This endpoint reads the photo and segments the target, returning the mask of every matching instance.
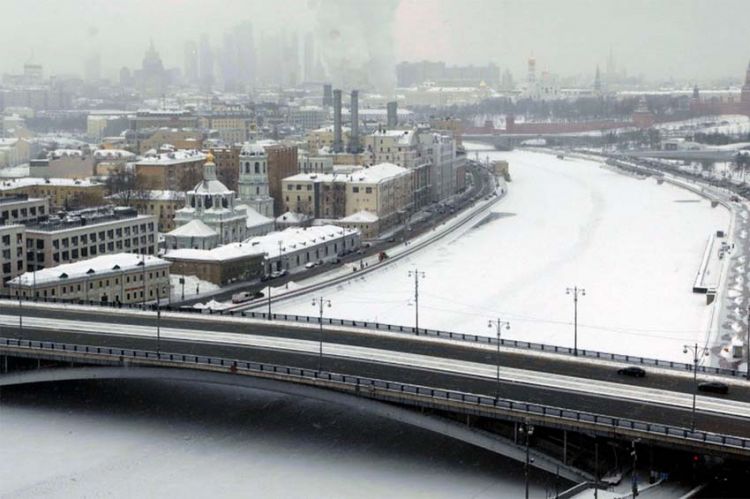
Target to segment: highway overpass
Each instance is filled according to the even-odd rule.
[[[324,391],[348,397],[349,404],[358,405],[362,399],[407,408],[420,408],[467,421],[527,421],[543,427],[619,439],[640,441],[658,446],[734,458],[750,458],[750,384],[735,371],[709,370],[699,378],[719,378],[730,385],[729,396],[697,396],[696,430],[691,432],[693,376],[682,364],[669,362],[647,367],[648,375],[641,379],[622,377],[615,371],[625,363],[645,363],[643,359],[580,351],[578,357],[562,347],[531,348],[531,344],[508,342],[498,346],[492,339],[390,326],[323,324],[322,330],[316,319],[267,320],[249,317],[148,311],[37,303],[5,302],[0,305],[0,352],[4,374],[0,378],[0,386],[70,379],[152,377],[223,383],[245,386],[273,381],[274,386],[294,386],[312,390],[319,399]],[[461,438],[456,424],[419,423],[420,426]],[[408,419],[405,412],[393,411],[401,421]],[[468,432],[475,441],[484,433]],[[549,461],[549,470],[562,463]],[[578,471],[568,468],[571,478]],[[387,416],[388,408],[377,409]]]

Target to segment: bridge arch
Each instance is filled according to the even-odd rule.
[[[301,384],[251,376],[194,370],[147,367],[65,367],[16,372],[0,375],[0,387],[53,382],[95,380],[146,380],[151,379],[224,385],[253,389],[340,405],[351,409],[364,412],[436,433],[500,454],[520,462],[525,462],[525,448],[507,439],[439,416],[422,414],[416,411],[374,400],[349,394]],[[535,459],[531,465],[550,473],[559,472],[560,476],[575,482],[591,479],[591,475],[544,454],[532,451]]]

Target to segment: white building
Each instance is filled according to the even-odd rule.
[[[201,240],[203,247],[206,239],[210,239],[220,244],[240,241],[247,237],[247,207],[241,204],[235,196],[235,192],[229,189],[216,178],[216,166],[213,160],[213,155],[209,153],[204,166],[204,178],[190,191],[186,191],[186,203],[184,208],[176,211],[175,216],[176,229],[164,235],[167,248],[189,248],[194,246],[196,240]],[[218,237],[218,241],[204,229],[209,227]],[[200,220],[201,224],[189,223]]]
[[[240,154],[240,167],[238,183],[239,187],[239,197],[242,202],[265,217],[273,218],[273,199],[269,194],[268,157],[263,146],[257,143],[250,143],[243,145]]]

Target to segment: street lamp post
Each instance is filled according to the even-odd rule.
[[[631,492],[633,499],[639,495],[638,487],[637,474],[637,458],[636,443],[640,441],[640,439],[636,439],[631,442],[631,456],[633,460],[632,465],[633,470],[632,471]]]
[[[750,304],[748,307],[747,330],[747,334],[745,346],[746,362],[746,379],[750,380]]]
[[[156,346],[157,358],[160,358],[160,320],[161,316],[160,297],[160,286],[157,280],[157,301],[156,305],[157,313],[157,317],[156,330],[157,334],[156,339],[157,339]]]
[[[699,347],[698,342],[693,345],[683,345],[683,353],[687,354],[689,352],[693,352],[693,362],[694,382],[692,402],[691,432],[694,432],[696,425],[696,403],[698,386],[697,377],[697,369],[699,362],[701,356],[708,356],[710,352],[708,348],[704,347]]]
[[[518,431],[525,435],[525,463],[524,467],[525,485],[525,498],[528,499],[529,497],[529,477],[530,455],[529,446],[530,448],[530,438],[533,434],[534,430],[534,426],[529,424],[526,419],[523,424],[520,426]]]
[[[579,293],[581,296],[585,296],[586,292],[584,288],[580,288],[575,286],[571,288],[566,288],[566,294],[573,296],[574,306],[574,355],[577,356],[578,355],[577,344],[577,309],[578,299]]]
[[[506,330],[510,329],[510,323],[507,321],[501,321],[500,318],[496,318],[496,319],[488,321],[488,327],[491,328],[494,326],[496,327],[497,343],[497,355],[496,366],[497,370],[496,377],[497,384],[496,385],[496,398],[499,398],[500,394],[500,357],[501,335],[501,331],[504,326]]]
[[[415,331],[418,335],[419,331],[419,278],[424,279],[427,274],[416,269],[407,273],[409,277],[414,277],[414,289],[415,311]]]
[[[323,349],[323,318],[324,306],[331,307],[331,300],[325,299],[322,296],[318,298],[313,298],[312,302],[312,306],[319,306],[319,323],[320,327],[319,338],[319,348],[318,371],[320,372],[322,371]]]

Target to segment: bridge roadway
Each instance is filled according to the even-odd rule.
[[[496,345],[354,328],[325,326],[322,365],[326,371],[491,396],[498,394],[503,398],[652,423],[690,427],[693,384],[692,373],[648,368],[648,375],[642,379],[623,377],[616,373],[617,363],[502,347],[499,358]],[[179,354],[209,356],[316,369],[319,362],[319,325],[277,322],[211,315],[197,315],[169,312],[163,314],[159,322],[161,351]],[[62,342],[114,348],[156,350],[156,320],[155,312],[23,303],[23,328],[19,327],[19,305],[5,302],[0,305],[0,337]],[[724,377],[730,388],[729,396],[698,395],[696,426],[698,430],[750,438],[750,383],[744,380]],[[496,380],[498,359],[500,363],[500,384]]]

